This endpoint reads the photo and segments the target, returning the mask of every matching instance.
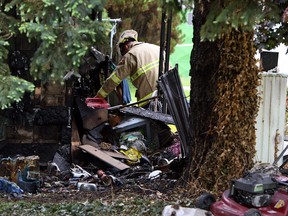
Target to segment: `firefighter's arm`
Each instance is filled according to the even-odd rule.
[[[115,70],[105,81],[101,88],[98,91],[95,97],[100,97],[105,98],[121,83],[121,79],[117,76],[117,74]]]
[[[125,57],[126,58],[122,58],[122,59],[113,72],[105,81],[104,83],[97,93],[95,97],[99,97],[106,98],[121,82],[124,79],[128,76],[130,75],[131,67],[129,58]]]

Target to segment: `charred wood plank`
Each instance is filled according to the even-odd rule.
[[[175,122],[175,125],[179,134],[181,141],[181,150],[183,157],[189,155],[190,149],[189,145],[191,140],[192,135],[191,134],[191,130],[189,124],[189,110],[188,105],[181,82],[178,72],[178,68],[177,64],[174,68],[168,71],[160,77],[158,83],[164,95],[164,97],[167,102],[168,108]]]
[[[131,114],[136,115],[142,117],[148,118],[153,120],[157,120],[168,124],[174,124],[174,121],[171,115],[163,113],[151,111],[152,110],[148,110],[138,107],[126,107],[122,109],[120,109],[120,113],[121,112],[125,114]]]

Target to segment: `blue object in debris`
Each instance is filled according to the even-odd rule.
[[[32,193],[36,193],[38,189],[40,186],[40,181],[36,179],[28,179],[27,176],[29,171],[28,169],[30,168],[26,167],[23,172],[23,174],[19,169],[17,177],[18,179],[17,183],[22,190],[26,192]]]
[[[130,89],[129,88],[128,82],[125,78],[123,81],[122,79],[122,89],[123,93],[122,98],[123,96],[122,100],[123,98],[123,104],[127,104],[130,103],[131,99]]]
[[[123,104],[127,104],[131,102],[131,96],[129,86],[127,79],[123,79],[120,85],[121,85],[122,91],[122,102]],[[115,70],[116,66],[114,63],[111,63],[110,68],[112,71]]]
[[[17,184],[8,180],[4,178],[0,178],[0,191],[2,191],[9,194],[23,194],[24,192]]]

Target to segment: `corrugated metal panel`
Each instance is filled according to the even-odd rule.
[[[265,72],[261,74],[261,78],[262,82],[259,87],[260,101],[260,105],[258,115],[256,121],[256,154],[255,161],[260,161],[263,163],[273,163],[275,159],[274,157],[275,151],[275,143],[281,141],[278,145],[278,149],[277,156],[282,152],[284,143],[285,123],[286,98],[287,80],[288,74],[270,73]],[[279,163],[282,161],[280,159]]]

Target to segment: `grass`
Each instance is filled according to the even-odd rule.
[[[61,215],[65,216],[72,215],[78,216],[76,215],[87,215],[117,216],[122,216],[129,215],[134,216],[141,215],[145,216],[154,215],[161,215],[161,212],[164,206],[168,204],[160,200],[137,199],[133,200],[122,199],[120,200],[115,200],[112,202],[101,202],[101,200],[97,200],[90,202],[89,201],[76,203],[65,202],[61,203],[40,203],[34,202],[32,203],[20,201],[16,202],[10,202],[0,203],[0,212],[1,216],[7,216],[14,215],[23,216],[27,215],[36,216],[44,216]]]
[[[104,216],[135,216],[142,215],[140,216],[160,215],[163,209],[166,205],[175,204],[177,203],[189,207],[193,207],[192,203],[190,198],[182,198],[181,201],[176,197],[169,197],[159,192],[158,196],[157,194],[148,196],[148,195],[141,198],[141,195],[128,194],[131,196],[121,195],[113,199],[91,198],[90,200],[74,202],[69,200],[69,196],[68,194],[66,200],[55,202],[42,202],[22,200],[8,201],[6,202],[2,199],[0,203],[0,216],[7,216],[14,215],[21,216],[28,216],[26,215],[35,216],[80,216],[84,215],[89,216],[99,215]],[[62,193],[58,195],[60,198]]]
[[[190,57],[192,49],[192,42],[193,30],[192,26],[191,26],[186,23],[184,23],[179,26],[180,30],[181,29],[185,36],[182,44],[180,44],[176,45],[174,52],[170,55],[170,63],[173,67],[176,64],[178,64],[179,75],[183,86],[190,86],[190,78],[189,74],[190,68]]]

